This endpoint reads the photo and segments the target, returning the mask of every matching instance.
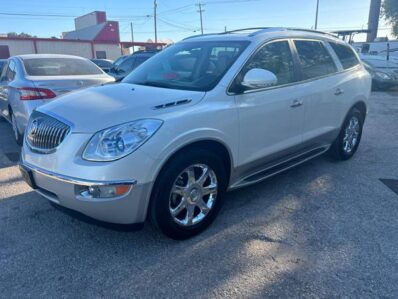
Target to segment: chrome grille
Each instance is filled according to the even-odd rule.
[[[29,123],[28,128],[26,132],[26,138],[27,142],[31,149],[41,153],[50,153],[56,150],[56,149],[63,141],[70,131],[70,126],[48,115],[38,112],[34,112],[31,117]]]

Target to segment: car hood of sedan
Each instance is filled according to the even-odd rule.
[[[170,89],[123,83],[90,88],[75,92],[59,97],[56,100],[38,108],[40,112],[51,115],[72,124],[72,133],[92,133],[120,124],[140,119],[149,118],[157,118],[162,119],[162,115],[175,112],[195,104],[199,102],[204,96],[205,92],[190,91]],[[177,102],[185,104],[177,105],[172,105]]]

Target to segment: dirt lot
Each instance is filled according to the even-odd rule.
[[[184,242],[172,241],[159,234],[148,225],[139,232],[120,232],[81,221],[53,208],[47,201],[34,193],[22,181],[16,165],[19,150],[13,142],[10,124],[0,121],[0,297],[62,297],[77,298],[84,297],[191,298],[216,297],[262,298],[267,297],[346,297],[351,298],[398,297],[398,195],[382,183],[380,179],[398,179],[398,92],[373,94],[362,143],[356,156],[350,161],[337,163],[323,156],[257,185],[228,194],[222,211],[213,225],[201,235]]]

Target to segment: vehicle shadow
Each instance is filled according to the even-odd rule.
[[[135,232],[122,232],[83,222],[51,207],[48,202],[32,192],[25,193],[0,201],[0,291],[6,298],[26,293],[33,297],[46,296],[52,297],[63,295],[85,297],[188,297],[193,298],[230,296],[261,297],[267,295],[293,297],[320,294],[340,294],[335,284],[346,286],[348,295],[372,280],[378,282],[381,276],[368,269],[373,276],[362,275],[358,268],[364,263],[369,267],[378,262],[391,270],[385,259],[375,259],[373,255],[378,245],[365,240],[366,234],[361,232],[371,226],[364,221],[369,221],[356,205],[361,196],[347,197],[356,187],[342,181],[340,176],[351,176],[354,170],[330,162],[328,158],[322,157],[251,187],[235,191],[227,194],[222,211],[211,227],[202,234],[189,240],[181,242],[168,239],[146,224],[142,230]],[[347,169],[344,174],[332,174],[331,168]],[[373,232],[371,228],[367,235],[373,237]]]

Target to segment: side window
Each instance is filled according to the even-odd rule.
[[[0,73],[1,81],[2,81],[7,79],[8,81],[7,77],[7,74],[9,62],[5,63],[5,65],[3,67],[1,75]]]
[[[6,76],[8,81],[12,81],[14,79],[15,75],[15,65],[14,61],[10,60],[6,73]]]
[[[140,65],[148,59],[150,58],[148,57],[137,57],[134,64],[134,68],[133,66],[134,69]]]
[[[250,70],[254,68],[258,68],[267,70],[275,74],[278,80],[276,86],[290,83],[295,81],[293,61],[292,55],[288,41],[281,41],[277,42],[273,42],[265,45],[252,57],[250,59],[243,69],[243,71],[241,74],[242,80],[246,73]]]
[[[352,49],[348,46],[347,45],[330,42],[329,43],[333,49],[340,61],[344,69],[348,69],[354,66],[359,64],[357,57],[354,53]]]
[[[324,76],[338,71],[332,58],[327,50],[324,46],[320,41],[295,40],[294,42],[296,47],[304,80]]]
[[[136,58],[134,57],[130,57],[125,60],[119,65],[118,69],[125,73],[129,73],[133,68]]]

